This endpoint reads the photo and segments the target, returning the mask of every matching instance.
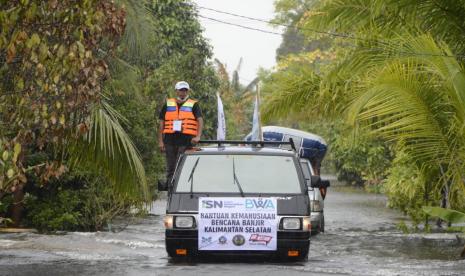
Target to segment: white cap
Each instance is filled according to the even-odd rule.
[[[177,82],[175,86],[175,90],[185,89],[189,90],[190,88],[188,83],[184,81],[180,81],[178,82]]]

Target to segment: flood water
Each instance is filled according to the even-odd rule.
[[[375,195],[355,192],[329,191],[325,204],[326,232],[312,237],[308,262],[286,263],[259,261],[230,261],[226,260],[219,262],[172,263],[167,256],[164,246],[163,214],[166,202],[162,200],[154,202],[150,217],[134,221],[126,227],[120,225],[114,228],[115,232],[79,233],[67,233],[59,235],[48,235],[28,233],[8,234],[0,234],[0,275],[269,275],[443,275],[465,275],[465,260],[460,260],[459,255],[464,245],[464,241],[457,238],[455,234],[404,234],[396,229],[396,223],[403,219],[400,213],[385,208],[385,197]]]

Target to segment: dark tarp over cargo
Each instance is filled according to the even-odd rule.
[[[293,140],[296,148],[301,158],[309,159],[316,172],[319,172],[320,167],[327,150],[327,145],[323,138],[317,135],[307,132],[290,128],[275,126],[263,126],[262,129],[263,137],[264,141],[288,141],[291,137]],[[246,136],[245,140],[250,141],[251,139],[251,134]]]

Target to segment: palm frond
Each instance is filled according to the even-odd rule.
[[[367,125],[375,133],[384,137],[389,140],[397,141],[401,139],[405,140],[410,153],[423,159],[434,160],[448,151],[448,139],[446,130],[442,128],[443,122],[431,112],[435,105],[443,105],[445,99],[438,97],[433,83],[424,78],[419,77],[415,69],[417,64],[406,65],[395,62],[377,74],[377,78],[368,81],[369,89],[364,93],[354,100],[348,112],[350,122],[359,121]]]
[[[127,19],[126,28],[122,40],[122,48],[124,48],[124,54],[125,58],[136,64],[143,64],[147,61],[149,56],[153,53],[154,49],[153,45],[155,41],[154,40],[155,29],[153,23],[151,11],[146,7],[148,0],[119,0],[118,2],[125,5],[127,13]]]
[[[449,47],[444,43],[437,43],[430,35],[422,35],[417,37],[408,37],[398,38],[399,43],[395,43],[393,47],[393,51],[400,53],[399,59],[404,60],[415,60],[415,62],[422,64],[433,74],[439,77],[444,84],[449,97],[461,121],[465,123],[465,109],[463,108],[465,105],[465,72],[462,66],[457,61]]]
[[[256,92],[256,87],[260,81],[260,79],[261,78],[257,77],[254,79],[248,84],[246,86],[242,91],[241,93],[241,97],[240,101],[243,102],[250,102],[254,101],[252,99],[254,96]]]
[[[123,118],[109,105],[103,101],[101,105],[95,106],[90,119],[89,130],[84,137],[78,140],[70,147],[69,154],[72,166],[82,167],[95,172],[103,174],[108,177],[118,191],[130,194],[142,194],[147,200],[149,196],[144,168],[139,153],[119,122]]]
[[[218,74],[219,74],[220,79],[224,82],[228,83],[228,86],[230,82],[229,79],[229,75],[227,71],[226,65],[219,60],[218,59],[214,59],[214,61],[216,65]]]
[[[300,71],[293,71],[277,75],[278,78],[280,78],[263,89],[269,91],[267,96],[265,98],[261,113],[263,121],[268,121],[279,118],[285,118],[289,115],[301,113],[312,114],[317,114],[320,110],[312,99],[316,98],[319,89],[320,81],[320,77],[315,74],[310,68],[304,68]]]

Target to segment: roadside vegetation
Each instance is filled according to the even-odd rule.
[[[179,80],[185,80],[192,84],[193,96],[201,101],[203,106],[216,106],[215,92],[220,82],[212,63],[207,62],[211,56],[211,48],[202,35],[195,9],[185,1],[120,0],[60,1],[19,0],[0,2],[0,225],[33,227],[43,231],[68,230],[102,230],[114,217],[143,213],[156,195],[154,184],[164,171],[164,163],[161,155],[157,153],[156,132],[159,109],[165,98],[171,95],[174,83]],[[205,137],[214,136],[215,108],[203,108],[206,118]]]
[[[383,192],[389,197],[389,205],[410,215],[416,226],[422,224],[429,229],[429,215],[423,211],[423,206],[439,206],[463,212],[465,208],[465,136],[465,83],[464,58],[465,48],[464,32],[465,1],[433,1],[321,0],[279,0],[274,3],[277,14],[274,23],[297,27],[287,27],[283,42],[278,52],[278,69],[262,76],[265,98],[262,113],[267,123],[284,122],[319,134],[327,139],[331,148],[329,160],[340,178],[354,185],[362,185],[369,190]]]

